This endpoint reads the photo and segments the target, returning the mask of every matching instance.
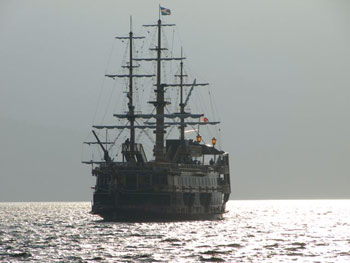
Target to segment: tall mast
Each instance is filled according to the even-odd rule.
[[[134,120],[135,122],[134,114],[133,95],[133,41],[132,22],[132,17],[130,17],[130,24],[129,43],[129,50],[130,48],[129,57],[129,92],[128,97],[129,101],[128,106],[129,111],[130,131],[130,142],[132,146],[132,148],[135,142],[135,135]]]
[[[185,106],[183,102],[183,66],[183,62],[181,59],[180,66],[180,105],[180,112],[182,115],[186,112],[184,110]],[[185,123],[185,119],[184,117],[181,117],[180,134],[180,140],[183,141],[184,141],[185,138],[184,135],[185,126],[184,121]],[[182,56],[182,47],[181,49],[181,58]]]
[[[162,24],[160,18],[156,24],[144,25],[146,27],[157,27],[158,33],[158,46],[150,49],[157,51],[157,58],[139,58],[133,60],[140,61],[157,61],[157,83],[155,84],[156,88],[155,90],[156,96],[156,101],[152,101],[148,102],[155,106],[157,118],[156,119],[156,128],[155,132],[156,136],[156,142],[153,151],[155,157],[155,161],[159,161],[160,162],[165,161],[164,136],[165,132],[164,111],[165,105],[170,103],[164,100],[164,96],[165,88],[168,85],[161,82],[161,66],[162,66],[161,62],[164,61],[181,60],[185,58],[173,58],[175,57],[167,58],[162,58],[161,54],[162,50],[166,50],[166,48],[162,48],[161,43],[161,28],[164,26],[175,26],[175,24]]]
[[[135,120],[137,116],[135,114],[135,107],[133,103],[133,93],[134,95],[133,86],[133,79],[136,78],[153,77],[156,75],[150,74],[134,74],[133,69],[139,67],[139,65],[134,65],[133,62],[135,60],[133,57],[133,40],[138,39],[142,39],[145,37],[139,36],[134,36],[132,30],[132,17],[130,17],[130,31],[128,36],[124,36],[116,37],[116,39],[122,40],[129,40],[129,62],[125,65],[121,67],[130,69],[129,70],[128,74],[110,74],[104,75],[113,79],[118,78],[129,78],[129,90],[127,94],[128,102],[128,114],[115,114],[116,117],[121,118],[128,118],[130,125],[128,126],[124,126],[124,128],[130,128],[130,144],[133,145],[135,144],[135,129],[140,128],[140,124],[135,126]],[[105,126],[103,128],[109,128],[111,127]],[[95,128],[99,128],[98,126],[94,126]]]
[[[154,153],[156,162],[157,161],[164,161],[164,135],[165,131],[164,126],[164,109],[165,105],[164,98],[164,87],[161,83],[161,27],[161,20],[159,19],[157,24],[158,28],[158,36],[157,59],[157,86],[156,93],[157,93],[156,100],[156,111],[158,116],[162,116],[159,118],[157,118],[156,125],[156,143],[154,147]]]

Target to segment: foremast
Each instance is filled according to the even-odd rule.
[[[133,64],[134,60],[133,53],[133,40],[140,39],[144,39],[144,37],[138,36],[134,36],[132,29],[132,19],[130,16],[130,31],[128,36],[115,37],[116,39],[125,40],[129,40],[129,62],[125,65],[121,67],[129,69],[129,74],[115,75],[104,75],[112,78],[129,78],[129,89],[127,93],[128,103],[128,112],[126,115],[122,114],[121,115],[117,114],[113,115],[119,118],[127,118],[129,122],[129,126],[121,126],[120,128],[129,128],[130,130],[130,135],[128,143],[127,148],[129,154],[134,155],[136,151],[135,132],[135,128],[145,128],[141,126],[135,126],[135,120],[138,116],[135,116],[135,107],[133,101],[134,93],[133,88],[134,82],[134,78],[153,77],[156,75],[144,74],[134,74],[134,69],[140,66]],[[94,125],[95,128],[109,128],[109,126],[103,126],[99,127]],[[119,128],[119,126],[112,126],[111,128]],[[133,157],[129,160],[135,160]]]

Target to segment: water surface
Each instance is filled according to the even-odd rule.
[[[126,223],[104,222],[98,217],[89,214],[91,206],[89,202],[83,203],[0,203],[0,262],[170,262],[323,262],[350,262],[350,200],[303,200],[291,201],[230,201],[227,207],[229,211],[225,215],[223,220],[155,223]]]

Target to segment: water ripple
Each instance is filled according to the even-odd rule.
[[[223,220],[213,221],[166,222],[162,223],[117,223],[101,221],[98,217],[89,214],[90,203],[0,203],[0,262],[7,262],[291,262],[350,262],[349,238],[350,228],[350,200],[301,201],[230,201],[228,205],[229,213],[226,213]]]

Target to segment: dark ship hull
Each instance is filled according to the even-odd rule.
[[[226,153],[221,161],[211,165],[158,163],[147,163],[140,165],[132,165],[125,163],[114,163],[113,166],[101,166],[94,169],[92,174],[97,177],[97,181],[93,199],[92,213],[100,216],[106,220],[131,221],[154,221],[219,219],[225,211],[225,205],[229,198],[230,188],[228,155]]]

